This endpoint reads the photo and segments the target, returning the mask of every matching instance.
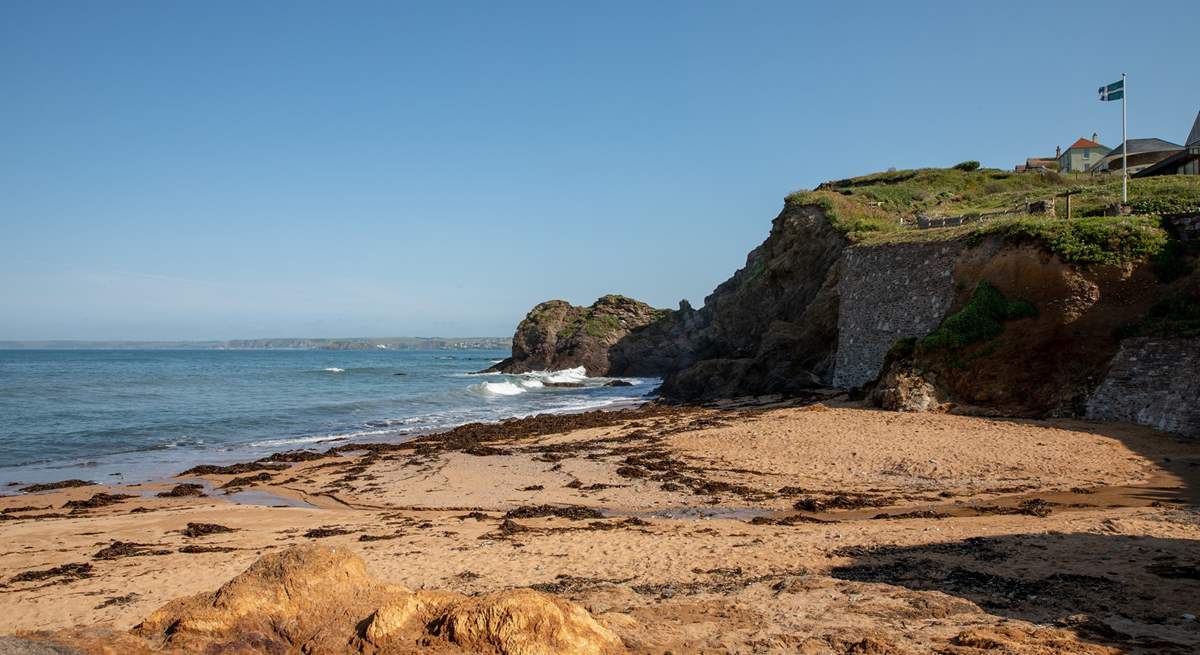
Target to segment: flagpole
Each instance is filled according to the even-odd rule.
[[[1127,99],[1128,89],[1126,85],[1126,74],[1122,72],[1122,115],[1123,129],[1122,164],[1123,174],[1122,205],[1128,205],[1128,176],[1127,157],[1128,153],[1127,136]]]

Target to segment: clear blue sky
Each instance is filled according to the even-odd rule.
[[[1182,140],[1200,107],[1195,38],[1200,2],[851,3],[619,2],[588,3],[42,2],[11,0],[0,5],[0,339],[94,338],[185,339],[270,336],[507,335],[532,304],[555,296],[584,304],[609,291],[669,307],[686,297],[697,305],[764,237],[787,192],[831,179],[895,167],[944,166],[969,158],[1004,168],[1096,131],[1108,146],[1120,140],[1120,105],[1096,101],[1096,87],[1130,73],[1131,136]]]

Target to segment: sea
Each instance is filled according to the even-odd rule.
[[[510,354],[501,350],[412,351],[408,350],[211,350],[0,350],[0,494],[12,492],[18,484],[77,478],[112,484],[162,479],[199,463],[228,463],[251,460],[280,451],[327,448],[347,442],[398,442],[470,422],[631,406],[644,401],[660,381],[650,378],[622,378],[632,386],[605,386],[611,378],[588,378],[582,368],[511,375],[477,373]]]

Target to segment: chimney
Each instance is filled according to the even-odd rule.
[[[1057,159],[1061,157],[1061,146],[1056,146],[1056,151],[1055,158]]]
[[[1098,143],[1098,133],[1094,132],[1093,132],[1091,140],[1094,142]]]

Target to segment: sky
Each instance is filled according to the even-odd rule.
[[[1129,73],[1130,136],[1182,141],[1200,107],[1194,39],[1200,3],[1190,1],[954,3],[518,2],[45,2],[10,0],[0,4],[0,339],[215,339],[304,336],[507,336],[533,304],[555,297],[586,305],[605,293],[622,293],[665,308],[686,298],[696,306],[765,238],[786,194],[821,182],[896,167],[948,166],[971,158],[1004,169],[1096,132],[1109,147],[1120,141],[1120,103],[1100,103],[1095,89]]]

